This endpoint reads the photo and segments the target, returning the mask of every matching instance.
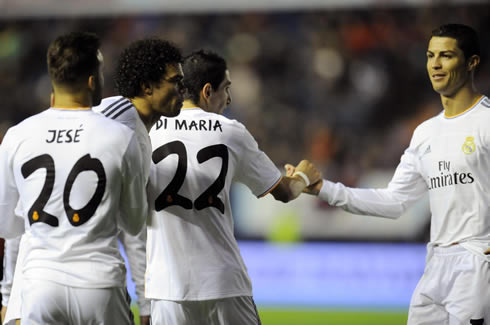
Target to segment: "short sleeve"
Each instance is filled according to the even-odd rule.
[[[272,161],[264,152],[260,150],[257,143],[253,137],[244,126],[240,124],[240,153],[239,162],[237,166],[237,173],[235,177],[235,180],[244,184],[249,187],[253,194],[259,197],[268,193],[281,179],[281,173]]]

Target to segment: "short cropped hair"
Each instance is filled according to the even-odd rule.
[[[92,33],[84,32],[71,32],[71,33],[60,36],[53,41],[49,46],[47,52],[47,62],[49,75],[53,83],[73,87],[78,85],[86,80],[89,76],[98,73],[99,61],[97,55],[100,45],[100,40],[98,36]]]
[[[145,39],[133,42],[122,53],[118,61],[115,78],[115,86],[118,93],[123,96],[128,98],[132,98],[143,95],[143,87],[160,83],[166,74],[166,66],[169,64],[175,64],[182,63],[182,55],[179,49],[174,45],[167,41],[154,38],[149,39]]]
[[[480,44],[479,39],[477,33],[474,29],[469,26],[461,24],[447,24],[439,27],[433,30],[431,34],[432,37],[449,37],[455,39],[459,48],[464,52],[465,59],[469,59],[471,56],[476,55],[480,56]]]
[[[186,98],[191,100],[193,103],[198,104],[200,97],[200,92],[206,83],[210,83],[213,89],[217,89],[224,79],[227,68],[226,61],[221,56],[214,52],[207,50],[201,49],[193,52],[184,58],[183,70],[184,74],[184,84],[187,89]]]

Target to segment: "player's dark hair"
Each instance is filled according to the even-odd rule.
[[[208,50],[200,49],[192,53],[184,58],[183,70],[184,74],[184,84],[187,89],[186,98],[191,100],[195,104],[199,103],[200,93],[206,83],[210,83],[212,87],[216,90],[222,82],[224,80],[227,67],[226,61],[220,56],[218,54]]]
[[[459,48],[464,52],[465,59],[469,59],[471,56],[476,55],[480,56],[480,44],[479,39],[477,33],[474,29],[469,26],[461,24],[447,24],[441,26],[437,28],[432,31],[431,36],[442,37],[448,37],[452,38],[456,40]]]
[[[115,86],[118,93],[123,96],[128,98],[132,98],[143,95],[143,87],[160,83],[166,74],[166,66],[169,64],[175,64],[182,63],[182,55],[179,49],[170,42],[163,40],[151,38],[136,41],[130,44],[122,53],[118,61],[115,78]]]
[[[100,45],[100,40],[98,36],[92,33],[84,32],[71,32],[71,33],[60,36],[53,41],[49,46],[47,52],[47,62],[49,75],[54,83],[72,87],[79,85],[81,82],[85,82],[88,77],[97,73],[99,66],[99,62],[97,55]]]

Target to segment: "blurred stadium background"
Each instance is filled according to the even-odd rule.
[[[321,169],[325,178],[353,186],[383,186],[387,184],[416,125],[441,111],[438,95],[433,92],[425,68],[425,54],[429,31],[443,23],[456,22],[469,24],[480,32],[484,62],[477,77],[477,85],[483,93],[490,94],[490,67],[485,63],[489,54],[490,8],[488,1],[372,0],[251,0],[244,1],[206,0],[102,0],[68,1],[46,0],[2,0],[0,4],[0,95],[2,102],[0,113],[0,138],[10,126],[49,106],[50,85],[45,66],[45,54],[48,43],[61,33],[73,30],[88,30],[96,33],[102,38],[106,67],[106,96],[114,95],[112,76],[118,54],[130,41],[149,36],[156,36],[173,41],[186,53],[201,47],[212,49],[227,57],[231,74],[233,102],[225,114],[244,123],[256,138],[260,146],[280,166],[307,158],[315,162]],[[253,281],[255,297],[264,325],[351,324],[405,325],[410,296],[423,270],[430,219],[426,198],[396,221],[350,215],[307,196],[287,205],[280,204],[268,197],[257,201],[243,185],[234,187],[233,204],[236,221],[236,235]]]

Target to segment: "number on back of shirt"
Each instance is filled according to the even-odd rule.
[[[197,161],[201,164],[213,158],[217,157],[222,159],[222,163],[220,172],[217,178],[212,185],[208,188],[193,202],[189,198],[179,195],[178,192],[184,183],[187,171],[187,164],[188,160],[186,146],[180,141],[173,141],[161,146],[154,151],[152,155],[152,161],[156,164],[172,154],[176,154],[178,158],[177,168],[174,176],[168,185],[155,200],[155,210],[160,211],[170,206],[176,205],[188,210],[194,208],[199,211],[209,207],[213,207],[224,213],[225,207],[222,201],[218,196],[224,187],[228,168],[229,155],[226,145],[220,144],[209,146],[202,149],[197,153]]]
[[[63,203],[66,214],[70,223],[74,226],[79,226],[84,224],[93,216],[103,197],[106,186],[106,176],[104,168],[100,160],[93,158],[88,154],[80,158],[72,168],[65,182],[63,193]],[[43,210],[51,197],[55,182],[55,163],[52,157],[47,154],[43,154],[32,159],[23,164],[21,168],[22,175],[26,179],[38,169],[46,169],[46,174],[43,187],[38,197],[29,210],[28,217],[30,225],[39,222],[45,223],[54,227],[59,227],[59,222],[58,218]],[[93,195],[86,205],[79,209],[73,208],[70,203],[70,196],[74,182],[79,175],[86,171],[92,171],[96,173],[98,179],[96,189]]]

